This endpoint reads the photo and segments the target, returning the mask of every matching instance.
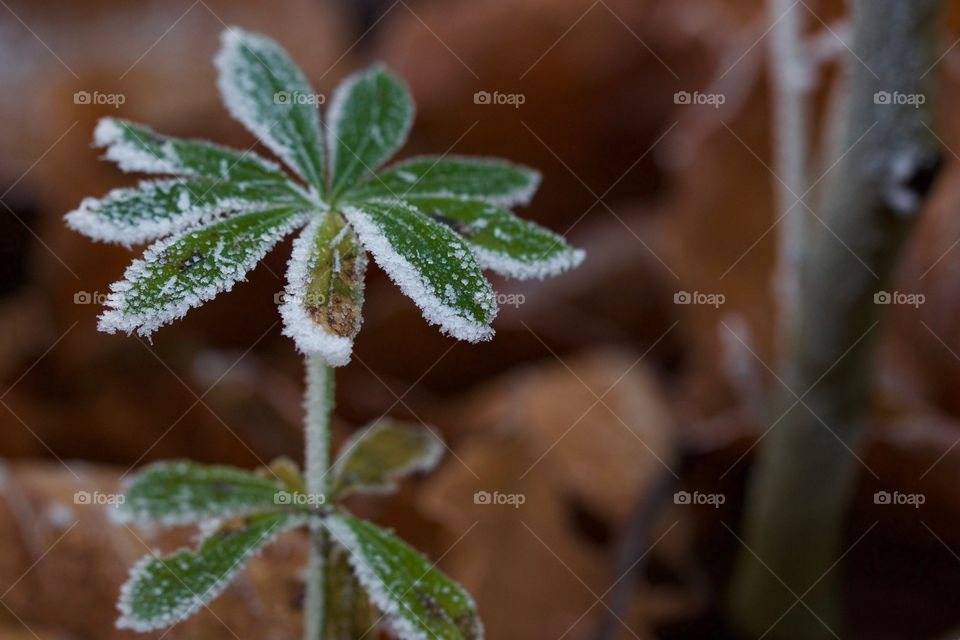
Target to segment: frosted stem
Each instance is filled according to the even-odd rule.
[[[848,608],[842,575],[850,503],[862,473],[875,474],[856,452],[862,441],[875,371],[873,348],[882,305],[876,304],[876,293],[887,289],[901,249],[938,173],[941,151],[933,125],[937,13],[942,0],[852,0],[851,53],[847,56],[843,103],[838,122],[827,130],[836,133],[841,158],[828,169],[816,207],[821,222],[805,228],[802,259],[797,265],[797,303],[781,378],[790,391],[782,394],[768,435],[762,439],[748,489],[743,536],[745,544],[732,583],[733,616],[745,637],[766,637],[772,640],[830,640],[842,626]]]
[[[333,371],[322,357],[314,355],[306,358],[305,433],[305,479],[307,492],[311,495],[326,495],[328,487],[327,479],[329,467],[330,429],[334,388]],[[326,600],[325,560],[327,547],[326,532],[315,521],[311,523],[308,568],[304,609],[304,640],[322,640],[324,636]]]
[[[774,140],[776,173],[783,178],[777,182],[777,218],[785,216],[779,228],[779,261],[774,279],[774,299],[779,301],[779,334],[783,338],[792,334],[791,323],[796,314],[799,264],[804,244],[804,221],[807,216],[803,202],[808,183],[810,109],[808,104],[811,79],[810,62],[802,44],[802,23],[807,11],[805,7],[791,0],[768,0],[768,12],[773,25],[769,39],[773,104],[775,117]],[[784,357],[785,347],[780,344],[780,358]]]

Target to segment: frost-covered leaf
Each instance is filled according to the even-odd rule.
[[[359,582],[366,590],[373,604],[385,614],[390,629],[402,640],[476,640],[483,637],[482,628],[472,598],[462,587],[437,570],[429,560],[391,533],[371,523],[338,511],[326,518],[324,523],[335,542],[345,547],[350,552],[350,563]]]
[[[228,290],[251,270],[274,244],[304,220],[295,209],[283,207],[238,215],[202,228],[188,231],[160,241],[148,248],[141,259],[135,260],[125,272],[125,279],[112,285],[106,304],[110,308],[101,314],[98,327],[108,333],[137,330],[140,335],[148,335],[164,324],[181,317],[191,308],[199,305],[223,291]]]
[[[220,50],[215,59],[218,74],[218,85],[224,102],[229,112],[263,143],[287,163],[320,193],[324,193],[324,174],[323,141],[314,91],[301,71],[278,44],[264,36],[247,32],[237,27],[229,27],[222,33]]]
[[[201,140],[188,140],[159,135],[146,126],[119,119],[104,118],[99,121],[94,134],[95,146],[106,148],[105,158],[116,162],[123,171],[185,176],[207,179],[216,182],[251,183],[257,185],[281,185],[295,193],[301,192],[276,164],[259,156],[251,151],[242,152]]]
[[[130,477],[121,489],[125,501],[119,505],[114,517],[123,522],[137,522],[142,523],[159,522],[166,525],[190,524],[213,518],[244,516],[257,511],[276,509],[276,495],[288,488],[275,478],[262,476],[234,467],[195,464],[188,461],[170,461],[152,464]]]
[[[354,338],[360,329],[367,257],[354,232],[339,213],[329,212],[313,220],[295,241],[287,273],[287,284],[284,301],[280,308],[284,323],[284,334],[294,339],[299,350],[306,354],[319,353],[330,365],[339,366],[349,363]]]
[[[211,222],[225,214],[248,211],[268,205],[288,204],[302,206],[310,205],[282,183],[245,181],[227,182],[212,181],[199,178],[141,182],[136,188],[122,188],[111,191],[103,199],[85,198],[77,209],[65,215],[68,226],[94,239],[130,245],[158,239],[197,225]]]
[[[350,191],[349,198],[391,197],[396,198],[419,196],[477,198],[504,206],[527,203],[539,185],[540,179],[539,173],[529,168],[497,159],[478,158],[458,156],[418,156],[393,165],[378,175],[370,178]]]
[[[473,250],[481,267],[493,270],[502,275],[518,278],[544,278],[577,266],[584,257],[583,251],[571,248],[562,237],[534,223],[523,220],[502,207],[480,200],[427,197],[412,197],[405,200],[433,219],[447,225],[461,235]]]
[[[377,169],[405,142],[413,117],[413,103],[408,91],[402,82],[383,67],[376,66],[351,76],[340,85],[334,93],[328,113],[328,140],[331,171],[331,194],[337,195]]]
[[[349,561],[349,554],[342,546],[331,543],[328,547],[326,571],[327,584],[326,613],[326,634],[323,640],[355,640],[363,638],[373,638],[378,635],[372,632],[379,622],[380,616],[370,602],[366,593],[353,574]]]
[[[184,549],[166,557],[147,556],[132,568],[127,582],[123,585],[118,605],[121,615],[117,622],[118,627],[144,632],[171,626],[195,612],[219,595],[242,568],[247,559],[273,541],[281,531],[305,523],[305,516],[291,513],[274,513],[251,516],[240,522],[226,524],[205,539],[196,550]]]
[[[362,243],[373,255],[377,262],[406,295],[413,299],[421,309],[425,318],[455,338],[474,342],[491,338],[494,331],[489,327],[497,312],[493,290],[483,275],[470,249],[459,236],[447,227],[430,219],[409,205],[398,201],[367,201],[361,206],[343,206],[343,213],[358,234]]]
[[[335,499],[353,493],[385,493],[395,489],[397,480],[411,473],[431,470],[443,454],[443,445],[438,436],[422,425],[385,419],[381,419],[370,426],[353,434],[342,446],[340,455],[332,467],[331,492]]]

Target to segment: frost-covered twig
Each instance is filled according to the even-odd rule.
[[[789,0],[768,0],[768,12],[772,25],[769,40],[771,80],[774,112],[774,139],[777,204],[777,219],[784,216],[779,228],[779,261],[774,278],[774,299],[779,302],[778,316],[781,335],[789,333],[796,312],[799,262],[802,250],[806,213],[803,209],[803,199],[808,186],[810,119],[809,95],[813,73],[803,45],[802,20],[808,10],[803,4]]]
[[[743,552],[734,583],[733,606],[738,623],[752,635],[765,634],[774,639],[827,639],[842,623],[839,561],[846,514],[858,474],[870,471],[857,455],[862,415],[870,391],[872,345],[880,308],[875,303],[875,295],[884,289],[903,241],[928,193],[939,166],[940,150],[931,131],[933,100],[929,70],[934,63],[935,21],[939,0],[853,0],[851,47],[840,126],[828,130],[839,131],[843,156],[824,182],[822,205],[806,212],[818,217],[808,225],[799,265],[796,316],[788,339],[781,410],[771,417],[775,426],[762,443],[760,457],[751,477]],[[793,594],[804,594],[801,607]]]

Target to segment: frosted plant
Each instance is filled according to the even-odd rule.
[[[337,508],[335,501],[353,492],[390,492],[404,475],[434,467],[443,445],[428,428],[380,420],[349,440],[332,466],[328,450],[334,367],[348,363],[361,320],[367,253],[420,308],[426,320],[454,338],[471,341],[489,340],[497,308],[494,293],[481,268],[518,278],[542,278],[576,266],[584,256],[557,235],[513,215],[507,207],[528,202],[540,182],[536,171],[499,160],[449,156],[418,156],[376,172],[404,142],[413,118],[413,103],[404,84],[380,65],[352,75],[334,91],[323,128],[314,91],[286,53],[269,38],[232,28],[224,32],[216,60],[221,94],[230,113],[294,172],[249,150],[241,152],[204,141],[169,138],[137,124],[107,117],[95,127],[95,143],[124,171],[175,176],[112,191],[100,199],[87,199],[65,217],[70,227],[94,239],[126,245],[153,242],[112,287],[98,325],[102,331],[148,335],[241,281],[274,245],[297,228],[280,312],[286,333],[307,359],[305,471],[283,460],[257,472],[180,461],[154,464],[129,479],[118,517],[126,522],[200,526],[202,541],[166,557],[148,556],[134,567],[119,600],[119,626],[145,632],[174,624],[215,598],[249,559],[284,530],[306,525],[311,539],[305,606],[305,633],[308,640],[360,638],[381,622],[403,640],[477,638],[483,633],[471,596],[393,534]]]

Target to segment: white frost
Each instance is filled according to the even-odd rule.
[[[383,72],[385,69],[381,64],[353,73],[340,83],[335,89],[326,114],[326,121],[329,134],[327,140],[328,163],[333,171],[337,166],[340,147],[346,145],[340,135],[342,121],[351,115],[345,112],[345,106],[357,84],[372,74]],[[407,100],[407,105],[409,109],[393,144],[389,148],[379,125],[374,125],[368,133],[382,152],[382,157],[377,159],[371,165],[363,164],[368,173],[374,172],[382,163],[386,161],[395,149],[400,147],[407,139],[415,117],[415,106],[411,100]],[[364,162],[350,149],[353,156],[350,162]],[[393,78],[398,82],[402,83],[399,78]],[[408,94],[410,90],[405,88]]]
[[[98,123],[94,132],[94,146],[106,148],[105,157],[116,163],[121,170],[128,172],[161,173],[183,173],[183,168],[172,144],[168,141],[161,146],[161,153],[157,155],[144,150],[138,146],[130,143],[125,137],[125,130],[114,118],[103,118]]]
[[[131,222],[112,218],[103,214],[103,209],[108,199],[121,197],[135,190],[123,188],[111,191],[103,198],[85,198],[76,209],[65,214],[65,220],[68,227],[94,240],[122,245],[127,247],[158,239],[197,226],[205,225],[217,221],[225,211],[240,213],[264,206],[244,199],[223,199],[208,205],[191,207],[182,193],[178,203],[179,211],[155,217],[142,217]],[[173,183],[166,181],[140,182],[138,189],[157,189]]]
[[[396,569],[396,562],[385,554],[385,547],[379,539],[365,546],[355,531],[347,515],[333,514],[322,521],[336,543],[348,550],[348,560],[355,576],[368,595],[371,601],[384,615],[390,630],[402,640],[434,640],[437,636],[430,623],[422,618],[403,600],[414,587],[421,585],[433,566],[424,558],[420,558],[426,570],[416,578]],[[451,582],[438,589],[433,587],[436,594],[444,594],[450,602],[464,605],[469,611],[475,611],[475,602],[464,590]],[[463,636],[479,640],[483,638],[483,626],[476,617],[472,615],[471,630],[462,632]],[[452,612],[444,610],[433,611],[428,609],[428,614],[459,626],[463,621],[451,619]],[[450,587],[458,589],[456,593],[450,594]]]
[[[402,198],[408,194],[420,197],[430,197],[473,200],[478,199],[498,206],[509,207],[528,204],[541,184],[542,176],[540,172],[532,168],[493,157],[447,154],[441,157],[431,156],[414,156],[386,167],[381,176],[393,175],[409,186],[405,192],[391,194],[395,197]],[[528,178],[526,183],[513,189],[491,194],[468,181],[466,185],[474,187],[466,193],[456,188],[465,184],[463,175],[451,178],[447,189],[425,189],[419,183],[425,175],[430,179],[437,180],[436,176],[430,178],[431,173],[440,163],[462,163],[468,166],[477,167],[485,166],[512,169],[523,173]],[[368,182],[376,182],[378,177],[371,177]]]
[[[164,307],[137,313],[124,312],[127,305],[126,297],[137,279],[148,274],[153,262],[158,259],[167,248],[182,239],[191,230],[174,235],[159,241],[149,247],[140,259],[134,260],[124,273],[124,279],[111,285],[111,291],[106,300],[107,309],[98,318],[98,329],[106,333],[115,333],[119,331],[130,333],[136,330],[139,335],[148,336],[162,326],[184,316],[190,309],[198,306],[222,292],[231,290],[234,284],[244,279],[247,272],[254,268],[269,250],[286,235],[306,221],[304,214],[295,214],[265,232],[260,239],[260,246],[242,261],[234,262],[218,255],[220,276],[205,286],[189,289],[175,287],[178,283],[174,281],[167,284],[169,297]]]
[[[585,258],[585,251],[576,249],[560,252],[545,260],[533,261],[525,261],[514,258],[504,253],[494,251],[467,241],[481,268],[491,270],[501,275],[522,280],[533,279],[543,279],[547,277],[556,275],[579,266]]]
[[[181,601],[167,608],[161,615],[149,619],[139,618],[133,610],[134,589],[137,583],[144,575],[149,564],[161,558],[153,552],[139,560],[130,570],[128,578],[121,588],[117,608],[121,614],[114,625],[119,629],[129,629],[142,633],[173,626],[194,613],[221,594],[248,560],[274,541],[282,532],[303,524],[308,520],[306,516],[297,517],[291,516],[281,525],[275,527],[253,544],[246,551],[233,565],[202,593],[191,593],[192,597]],[[185,547],[173,552],[192,551]]]
[[[343,80],[334,90],[326,111],[325,122],[328,134],[326,138],[328,165],[331,169],[337,165],[340,142],[339,136],[340,124],[345,116],[345,105],[356,84],[363,78],[365,70],[355,72]]]
[[[342,212],[357,233],[364,246],[374,257],[378,264],[404,293],[414,301],[421,310],[424,317],[429,323],[439,325],[442,331],[457,339],[473,342],[485,341],[493,337],[494,331],[491,327],[463,316],[459,310],[437,297],[423,275],[405,258],[395,250],[377,225],[367,213],[356,207],[344,206]]]
[[[288,263],[287,278],[284,301],[279,310],[284,323],[283,334],[293,339],[299,351],[305,354],[319,354],[332,366],[343,366],[349,362],[353,346],[353,339],[330,334],[308,316],[303,304],[312,268],[311,260],[312,250],[315,245],[314,236],[325,218],[318,216],[304,228],[300,235],[294,241],[291,256]],[[365,271],[367,264],[366,254],[362,252],[358,257],[356,267],[361,274]]]
[[[360,541],[347,521],[335,515],[324,519],[324,524],[334,540],[348,550],[348,560],[358,581],[363,587],[371,601],[384,615],[392,632],[402,640],[433,640],[420,630],[409,617],[413,613],[402,607],[399,599],[379,576],[373,567]]]
[[[221,33],[221,47],[213,60],[218,73],[217,84],[225,106],[232,117],[240,122],[265,145],[310,183],[310,178],[304,165],[305,160],[300,157],[285,134],[283,123],[271,120],[261,112],[264,104],[257,101],[264,98],[264,87],[259,86],[255,78],[251,76],[249,66],[243,54],[244,47],[258,57],[272,50],[282,55],[287,55],[276,43],[265,37],[231,25]],[[322,139],[318,111],[314,110],[316,135]],[[285,87],[291,91],[297,91],[297,87]],[[305,78],[300,78],[307,89]],[[293,69],[294,74],[299,74],[299,70]],[[275,100],[272,94],[268,99]]]

